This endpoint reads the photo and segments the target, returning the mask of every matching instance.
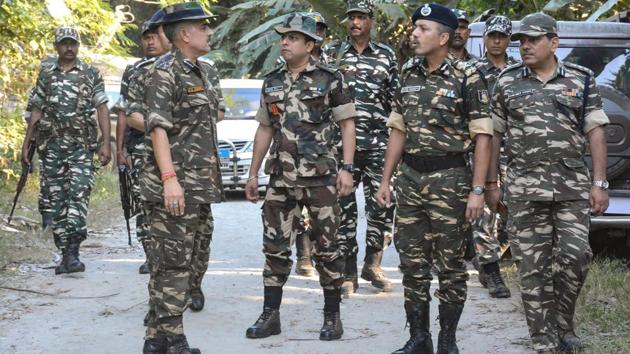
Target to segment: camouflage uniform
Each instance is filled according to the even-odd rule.
[[[52,228],[56,246],[62,250],[68,246],[70,239],[84,240],[87,236],[86,220],[90,195],[94,180],[94,170],[93,159],[97,144],[97,123],[94,114],[98,106],[107,102],[102,77],[97,69],[77,58],[73,68],[65,73],[57,61],[52,66],[43,66],[39,74],[31,100],[32,107],[42,111],[42,116],[37,127],[37,143],[41,166],[41,205],[45,212],[52,214]]]
[[[475,246],[477,261],[481,266],[499,261],[500,257],[500,242],[498,237],[498,233],[503,230],[505,221],[496,213],[492,213],[486,205],[482,218],[472,224],[473,236]],[[486,82],[486,86],[490,89],[494,86],[502,69],[496,68],[486,56],[478,60],[474,64]],[[517,60],[506,55],[506,65],[510,66],[519,62]],[[501,163],[501,171],[504,171],[505,164]]]
[[[149,284],[150,306],[146,339],[183,334],[182,316],[190,301],[190,290],[200,288],[203,275],[207,269],[213,228],[213,221],[210,203],[222,201],[222,188],[217,147],[216,122],[220,103],[222,99],[216,68],[200,60],[195,64],[184,57],[180,50],[175,49],[157,60],[148,73],[149,83],[145,98],[147,116],[145,123],[147,135],[145,139],[146,159],[140,182],[143,201],[149,229],[149,261],[151,276]],[[186,208],[183,216],[175,216],[168,213],[163,204],[163,187],[158,166],[154,157],[153,146],[149,134],[156,126],[165,129],[168,134],[174,168],[185,195]]]
[[[588,242],[589,220],[589,200],[591,181],[588,169],[583,159],[586,148],[586,133],[609,122],[602,108],[601,99],[592,72],[586,68],[559,61],[551,78],[544,84],[525,64],[518,64],[504,70],[497,80],[493,95],[493,119],[495,132],[505,133],[505,153],[507,157],[506,189],[505,200],[510,212],[507,223],[512,249],[521,259],[519,266],[522,298],[529,330],[536,350],[551,349],[558,345],[558,336],[574,330],[573,319],[577,298],[585,280],[592,255]],[[590,76],[589,94],[586,100],[585,121],[580,123],[586,76]]]
[[[150,68],[157,59],[157,57],[146,57],[129,66],[125,70],[121,83],[121,102],[120,109],[124,110],[127,116],[137,112],[144,116],[144,112],[142,109],[142,101],[145,89],[146,76]],[[131,169],[132,195],[135,200],[141,203],[140,178],[140,173],[143,169],[145,144],[144,131],[140,131],[131,127],[127,126],[124,137],[124,144],[131,161]],[[138,241],[142,243],[147,238],[148,226],[144,220],[144,216],[142,213],[136,217],[136,233]]]
[[[353,177],[355,190],[362,181],[366,204],[365,209],[367,223],[366,244],[378,250],[383,250],[391,243],[394,208],[381,208],[376,201],[375,195],[380,185],[387,142],[389,134],[385,123],[391,110],[393,96],[399,84],[397,62],[394,51],[385,44],[370,41],[363,53],[358,53],[349,37],[344,41],[335,41],[326,46],[323,50],[331,61],[330,64],[335,64],[343,74],[352,95],[357,110],[356,127],[356,147]],[[352,257],[358,253],[357,236],[357,208],[355,192],[348,196],[340,198],[341,214],[341,223],[338,231],[347,249],[347,256]]]
[[[494,93],[493,116],[496,132],[506,133],[506,153],[508,161],[505,198],[510,212],[507,226],[515,252],[522,258],[520,265],[522,295],[527,319],[536,350],[557,345],[556,331],[573,331],[573,315],[579,291],[585,279],[592,254],[588,244],[590,175],[583,158],[586,147],[586,134],[591,130],[609,122],[601,108],[601,99],[590,70],[568,63],[559,62],[556,71],[546,85],[540,82],[527,66],[520,64],[507,69],[499,79]],[[591,78],[590,93],[587,99],[586,115],[583,130],[579,125],[585,79],[588,74]]]
[[[429,73],[421,61],[401,73],[401,86],[396,95],[393,109],[386,126],[404,132],[406,136],[403,161],[397,174],[395,185],[397,203],[395,245],[399,253],[406,301],[413,303],[425,303],[430,301],[431,270],[434,265],[438,272],[439,288],[434,294],[443,303],[464,304],[466,297],[466,282],[468,278],[464,261],[467,235],[471,229],[464,217],[468,195],[471,189],[472,177],[464,155],[474,149],[473,139],[476,134],[492,134],[492,126],[489,115],[487,94],[485,86],[476,70],[460,61],[453,62],[448,57],[435,72]],[[412,167],[412,160],[420,160],[430,164],[439,159],[460,162],[452,167],[425,172]]]
[[[339,246],[337,232],[340,211],[336,193],[337,170],[333,137],[335,127],[332,122],[355,117],[356,112],[349,96],[345,93],[347,89],[339,72],[311,58],[307,68],[294,83],[285,64],[267,75],[263,84],[261,107],[256,116],[257,121],[274,129],[273,145],[265,165],[265,172],[271,176],[262,211],[263,226],[263,249],[266,259],[263,275],[265,286],[280,287],[286,282],[292,265],[290,245],[297,231],[295,227],[301,217],[302,206],[306,208],[311,219],[312,237],[315,241],[314,257],[322,288],[330,290],[338,290],[343,280],[343,253]]]

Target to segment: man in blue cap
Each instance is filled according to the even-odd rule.
[[[131,172],[132,188],[131,193],[139,204],[141,199],[139,181],[139,174],[143,167],[144,147],[144,125],[143,118],[132,120],[126,111],[129,107],[130,99],[129,91],[132,90],[131,99],[144,94],[144,86],[135,84],[138,79],[145,76],[151,64],[155,62],[159,56],[170,50],[170,43],[166,42],[165,47],[162,37],[155,22],[163,17],[163,10],[161,9],[156,12],[151,19],[143,23],[141,30],[141,44],[144,57],[132,65],[127,66],[122,77],[120,93],[120,99],[112,109],[118,116],[116,131],[117,159],[118,168],[129,168]],[[141,213],[136,219],[136,235],[146,254],[147,250],[147,232],[144,217]],[[139,268],[139,274],[149,274],[147,260]]]
[[[403,274],[405,309],[410,327],[410,339],[397,353],[434,353],[429,326],[430,321],[429,310],[432,267],[438,271],[439,288],[434,294],[440,300],[439,313],[440,330],[437,349],[439,354],[459,353],[456,343],[456,330],[467,295],[466,282],[468,278],[464,257],[470,232],[470,222],[482,216],[484,204],[484,184],[490,156],[492,125],[486,88],[476,69],[458,60],[452,61],[449,56],[449,46],[458,23],[456,16],[448,8],[435,4],[425,4],[413,13],[415,54],[425,59],[411,64],[401,74],[401,86],[394,98],[394,105],[387,124],[391,128],[381,185],[376,197],[383,206],[391,205],[390,180],[402,157],[395,184],[397,213],[395,242],[400,258],[400,269]],[[467,156],[473,150],[475,158],[472,175]]]
[[[145,163],[141,181],[142,198],[149,225],[149,263],[150,275],[149,288],[150,302],[144,348],[144,353],[188,354],[193,352],[189,347],[183,328],[183,313],[192,303],[194,293],[202,299],[201,280],[207,268],[213,228],[213,221],[210,203],[221,202],[223,195],[219,164],[216,124],[222,99],[216,68],[198,58],[210,51],[209,42],[212,32],[208,25],[209,16],[197,2],[187,2],[164,7],[164,17],[161,22],[165,34],[173,46],[172,50],[158,59],[150,70],[145,99]]]

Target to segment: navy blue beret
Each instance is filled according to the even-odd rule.
[[[448,8],[438,4],[431,3],[427,3],[417,9],[413,14],[412,19],[414,24],[418,19],[422,19],[437,22],[453,29],[456,29],[458,26],[458,20],[456,16],[453,11]]]

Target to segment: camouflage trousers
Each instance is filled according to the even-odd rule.
[[[190,290],[202,287],[201,283],[208,266],[213,228],[213,219],[210,204],[186,204],[184,216],[174,216],[169,214],[161,203],[144,203],[147,222],[149,226],[148,249],[150,276],[148,287],[149,293],[149,320],[147,326],[145,339],[155,338],[160,335],[174,335],[183,334],[183,314],[190,304]]]
[[[431,301],[429,292],[432,278],[432,267],[438,271],[439,286],[434,295],[443,303],[464,303],[467,295],[466,282],[468,278],[464,258],[470,227],[465,218],[465,210],[471,183],[471,175],[468,167],[456,168],[425,173],[420,173],[403,163],[397,175],[395,190],[397,195],[396,228],[394,243],[400,258],[400,270],[403,274],[403,281],[405,300],[416,303]]]
[[[498,237],[499,230],[502,228],[502,223],[499,215],[490,211],[487,205],[484,209],[483,216],[472,225],[473,237],[477,259],[480,265],[490,264],[499,261],[500,257],[500,243]]]
[[[507,226],[513,253],[518,253],[522,300],[529,331],[536,350],[557,347],[559,336],[574,329],[574,315],[576,302],[587,275],[589,264],[592,258],[588,237],[590,218],[590,208],[588,200],[555,202],[511,201],[507,205],[510,211]]]
[[[94,153],[82,144],[59,138],[48,142],[45,149],[41,154],[41,184],[40,199],[43,209],[52,216],[52,228],[55,244],[59,249],[65,248],[69,243],[70,239],[77,238],[82,242],[87,236],[87,227],[86,222],[91,191],[94,184]]]
[[[343,254],[339,247],[337,232],[340,211],[337,199],[336,186],[317,186],[313,187],[296,187],[292,188],[278,187],[271,187],[267,189],[265,200],[262,209],[263,233],[263,252],[266,258],[263,272],[264,286],[282,287],[286,282],[292,268],[291,245],[296,238],[302,216],[302,208],[306,208],[310,217],[311,237],[314,242],[313,258],[320,278],[320,285],[327,290],[339,289],[343,281],[343,273],[345,265]]]
[[[355,151],[354,162],[353,180],[355,192],[362,181],[365,200],[365,212],[367,224],[366,239],[366,244],[379,250],[387,248],[391,244],[392,236],[394,207],[383,208],[378,205],[375,196],[380,186],[385,157],[385,150],[368,150],[364,151]],[[357,220],[358,214],[356,196],[354,192],[347,196],[338,199],[341,209],[340,224],[338,233],[348,256],[356,255],[358,251],[357,236]]]
[[[140,174],[144,165],[144,148],[145,146],[143,141],[138,141],[127,146],[127,151],[130,158],[131,169],[132,195],[134,199],[139,203],[141,203],[140,178]],[[136,218],[136,233],[137,239],[140,243],[147,238],[148,230],[148,226],[145,222],[143,213],[139,213]]]

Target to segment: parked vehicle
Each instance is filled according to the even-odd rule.
[[[260,104],[260,95],[263,81],[246,79],[226,79],[220,81],[221,88],[226,105],[226,111],[224,120],[218,123],[219,152],[223,184],[225,188],[232,189],[243,188],[247,181],[252,159],[254,138],[258,123],[254,118]],[[269,182],[269,176],[264,174],[261,166],[258,182],[260,187],[267,186]]]
[[[608,154],[607,177],[610,183],[610,206],[604,215],[591,218],[591,231],[590,240],[594,250],[605,250],[630,258],[630,23],[558,21],[560,44],[556,54],[559,59],[581,65],[593,70],[603,101],[603,107],[611,122],[606,128],[608,144]],[[484,23],[475,23],[470,25],[471,33],[468,49],[471,53],[480,56],[484,53],[483,37]],[[517,42],[513,42],[508,49],[508,54],[520,60],[520,55]],[[520,22],[513,21],[513,30],[518,31]],[[590,167],[590,154],[585,158]]]

